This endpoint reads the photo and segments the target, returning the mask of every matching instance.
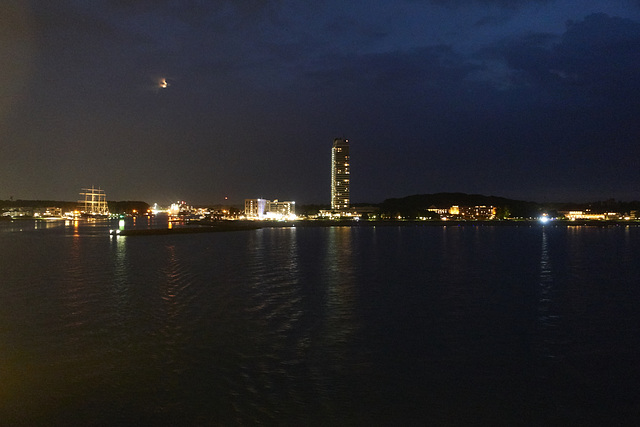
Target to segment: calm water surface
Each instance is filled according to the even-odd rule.
[[[51,223],[25,221],[0,224],[0,424],[9,425],[407,425],[636,425],[640,417],[640,227],[494,227],[482,226],[275,228],[236,232],[184,235],[109,237],[107,230],[117,223]]]

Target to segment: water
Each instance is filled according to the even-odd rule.
[[[107,231],[117,223],[51,223],[25,221],[0,224],[0,424],[5,425],[429,425],[635,425],[640,418],[640,310],[640,227],[610,227],[302,227],[185,235],[110,237]]]

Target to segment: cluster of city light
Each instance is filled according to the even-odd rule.
[[[156,215],[164,213],[168,214],[170,229],[173,222],[203,219],[234,219],[284,221],[290,221],[300,219],[295,213],[295,202],[289,201],[260,199],[246,199],[243,214],[235,208],[212,210],[205,208],[197,208],[187,205],[185,201],[174,202],[167,208],[162,208],[156,203],[145,213]],[[356,208],[350,207],[349,180],[350,171],[349,140],[336,137],[333,142],[331,161],[332,170],[331,179],[331,210],[320,210],[315,217],[332,219],[347,218],[358,220],[362,217],[376,219],[377,210],[372,206]],[[17,217],[32,217],[40,219],[63,219],[76,220],[84,215],[92,218],[109,216],[104,189],[92,187],[79,194],[86,196],[78,203],[84,203],[84,210],[61,213],[61,208],[47,208],[41,212],[25,212],[26,207],[18,208],[2,212],[2,216]],[[430,220],[437,215],[442,221],[455,220],[495,220],[498,209],[493,206],[462,206],[454,205],[447,208],[437,208],[433,206],[427,209],[433,216],[421,216],[416,219],[424,221]],[[555,220],[638,220],[637,210],[622,214],[614,212],[594,213],[587,211],[558,211],[557,219],[545,213],[537,218],[543,224]],[[415,218],[395,214],[387,217],[383,213],[380,218],[403,220]],[[170,85],[165,77],[158,80],[159,88],[166,88]],[[124,228],[121,224],[118,230],[113,230],[113,234],[118,234]],[[133,216],[137,215],[137,211],[133,210]]]
[[[618,220],[623,220],[628,221],[636,218],[634,211],[632,211],[632,215],[625,215],[615,212],[594,213],[589,210],[581,211],[573,210],[575,211],[558,211],[558,218],[554,218],[545,213],[537,219],[541,222],[545,223],[559,218],[562,219],[566,219],[570,221],[583,220],[595,221]]]
[[[273,220],[277,221],[290,220],[298,219],[295,213],[295,201],[280,201],[276,199],[272,201],[260,198],[256,199],[245,199],[244,212],[243,219],[254,220]]]
[[[298,219],[297,215],[293,214],[284,215],[284,214],[273,212],[267,212],[262,219],[266,220],[279,221],[287,221],[294,220]]]
[[[154,203],[153,207],[149,209],[149,212],[153,214],[153,215],[157,215],[161,213],[168,213],[169,210],[165,208],[159,207],[157,203]]]

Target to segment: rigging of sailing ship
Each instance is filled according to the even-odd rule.
[[[81,213],[88,216],[108,216],[109,214],[105,191],[99,188],[92,187],[90,188],[82,188],[83,192],[79,193],[82,196],[84,196],[84,200],[79,200],[78,203],[82,204]]]

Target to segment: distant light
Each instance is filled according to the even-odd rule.
[[[539,221],[544,224],[545,223],[549,222],[550,220],[550,218],[546,216],[543,216],[539,218]]]

